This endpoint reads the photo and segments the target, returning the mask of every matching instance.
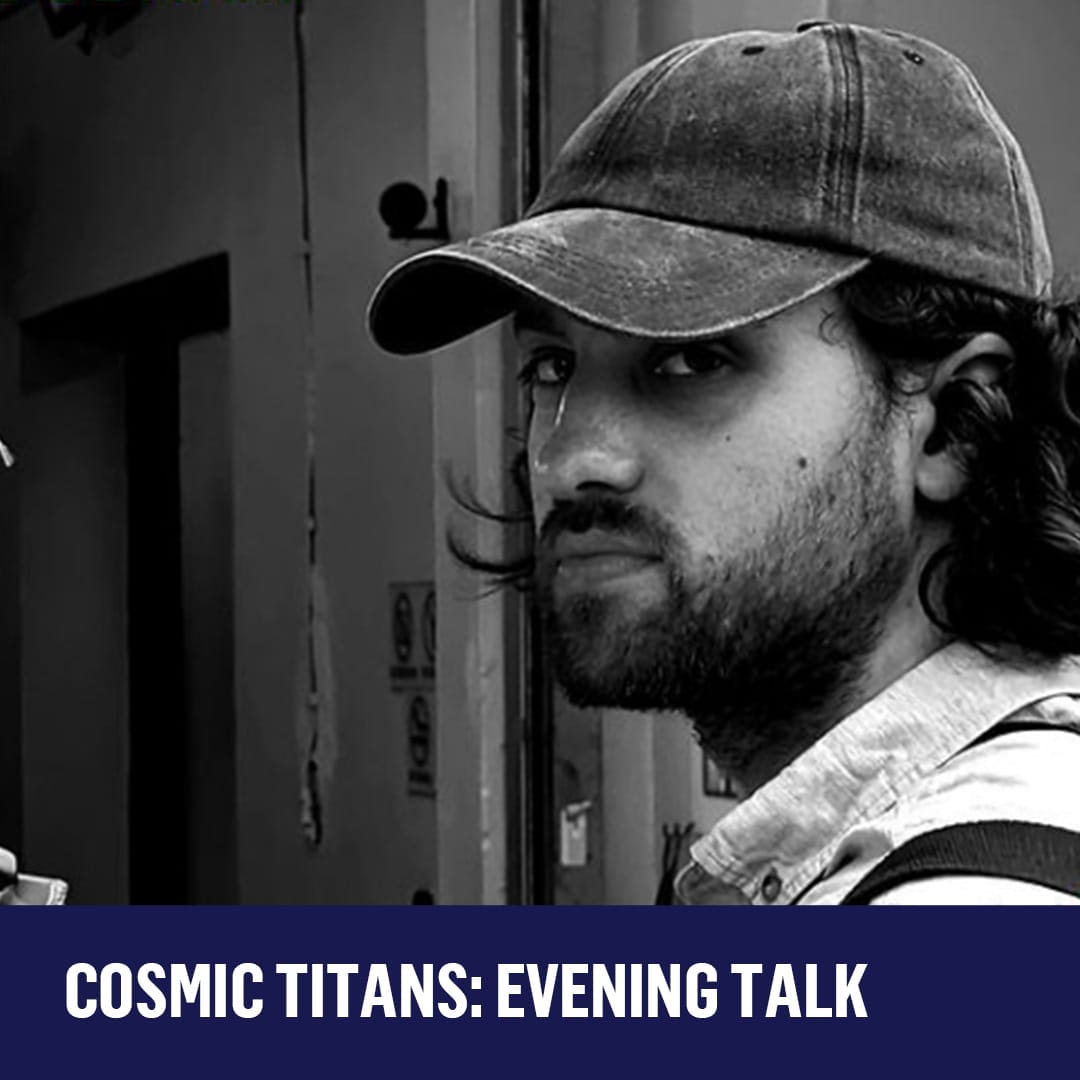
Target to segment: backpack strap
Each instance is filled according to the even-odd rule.
[[[1018,721],[1012,720],[1006,720],[997,724],[970,742],[965,749],[966,750],[1005,735],[1021,732],[1039,731],[1037,732],[1060,731],[1075,735],[1080,735],[1080,730],[1073,726],[1058,725],[1050,724],[1043,720]]]
[[[1040,885],[1080,898],[1080,833],[1044,824],[1012,820],[989,820],[950,825],[916,836],[893,851],[852,888],[841,902],[846,905],[865,904],[886,891],[905,882],[945,874],[966,874],[1008,878]]]

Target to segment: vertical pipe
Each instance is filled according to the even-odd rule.
[[[543,141],[542,118],[544,54],[544,0],[520,0],[519,17],[520,22],[519,47],[520,92],[519,99],[520,116],[519,201],[519,212],[523,213],[535,197],[539,189],[543,170]]]
[[[522,877],[522,899],[529,904],[551,904],[554,894],[554,868],[553,715],[550,677],[542,648],[539,614],[531,596],[526,596],[520,610],[524,682],[523,766]],[[533,201],[540,187],[543,170],[543,133],[545,0],[519,0],[519,61],[520,83],[519,110],[519,209],[521,213]],[[520,404],[520,415],[525,416],[524,403]]]

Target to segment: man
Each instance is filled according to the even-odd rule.
[[[679,46],[626,78],[569,139],[524,221],[409,260],[388,274],[371,303],[372,335],[391,352],[426,352],[512,312],[529,396],[528,479],[537,539],[533,578],[548,621],[554,669],[568,696],[578,704],[685,712],[707,751],[735,776],[745,799],[698,843],[676,889],[685,903],[1057,903],[1080,889],[1080,642],[1080,442],[1077,308],[1050,302],[1051,259],[1039,204],[1019,147],[965,65],[933,44],[901,33],[815,22],[788,34],[745,32]]]

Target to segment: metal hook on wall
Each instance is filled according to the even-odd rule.
[[[422,190],[412,182],[399,182],[391,185],[381,195],[378,208],[380,216],[389,229],[389,238],[402,240],[429,239],[446,242],[450,240],[448,217],[448,185],[446,180],[440,177],[436,182],[431,204],[435,215],[435,222],[433,226],[420,227],[428,211],[428,201]]]

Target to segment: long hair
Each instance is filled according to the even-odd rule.
[[[1019,654],[1051,658],[1080,651],[1080,301],[1020,300],[963,284],[933,278],[885,263],[875,263],[839,288],[842,311],[873,358],[874,379],[889,403],[897,408],[939,362],[979,332],[998,332],[1014,348],[1016,359],[1000,383],[988,388],[969,380],[954,380],[938,396],[935,438],[948,445],[968,475],[964,491],[950,506],[951,540],[931,557],[921,571],[920,598],[928,617],[942,629],[997,655]],[[526,540],[519,555],[503,560],[472,552],[450,532],[449,548],[460,563],[484,576],[491,586],[530,587],[536,569]],[[508,515],[494,512],[453,483],[451,492],[463,509],[530,535],[533,524],[527,461],[522,447],[510,466],[518,507]]]
[[[448,526],[445,536],[448,549],[458,564],[481,577],[490,591],[508,587],[525,592],[531,590],[534,582],[535,560],[532,550],[534,525],[527,453],[523,438],[511,432],[511,438],[519,444],[511,459],[509,471],[511,507],[500,512],[486,504],[467,483],[448,471],[444,477],[450,496],[459,508],[472,515],[502,528],[513,534],[507,546],[514,552],[508,556],[485,555],[469,546]]]
[[[921,574],[920,595],[924,610],[940,628],[998,655],[1018,654],[1050,658],[1080,651],[1080,400],[1080,302],[1023,300],[877,263],[839,288],[844,311],[872,356],[879,385],[894,405],[930,374],[937,363],[979,332],[997,332],[1012,346],[1016,357],[999,383],[988,387],[962,378],[945,385],[936,403],[939,424],[931,437],[953,454],[966,473],[966,487],[949,507],[950,541],[929,559]]]

